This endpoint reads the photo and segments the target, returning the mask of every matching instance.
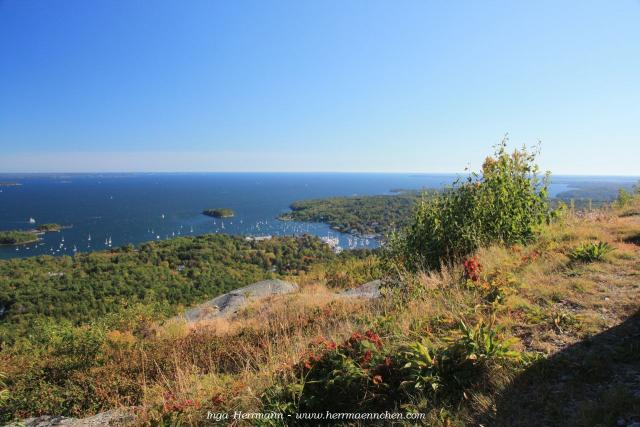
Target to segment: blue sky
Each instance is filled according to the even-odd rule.
[[[0,172],[39,171],[388,171],[453,172],[476,166],[507,131],[514,145],[542,143],[541,166],[559,174],[640,175],[640,2],[636,0],[592,1],[282,1],[246,1],[0,0]]]

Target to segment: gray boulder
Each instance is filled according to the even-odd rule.
[[[135,420],[135,416],[127,411],[116,409],[102,412],[90,417],[79,419],[61,416],[43,416],[25,419],[18,423],[8,424],[7,427],[15,427],[19,426],[30,427],[91,427],[114,426],[126,426],[131,424]]]
[[[265,280],[232,291],[217,297],[184,312],[184,317],[190,323],[221,317],[226,318],[231,317],[250,302],[268,297],[273,295],[286,294],[296,291],[299,287],[295,284],[279,280]]]
[[[366,298],[373,299],[381,297],[380,288],[381,284],[381,280],[373,280],[375,281],[368,282],[355,288],[342,291],[339,295],[344,297],[361,298]]]

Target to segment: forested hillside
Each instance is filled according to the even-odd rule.
[[[247,241],[243,238],[223,235],[206,235],[197,237],[183,237],[166,241],[146,243],[137,248],[130,246],[108,251],[59,257],[44,256],[0,261],[0,336],[4,342],[25,334],[40,320],[67,320],[75,324],[96,320],[106,314],[120,311],[138,303],[152,305],[165,314],[173,313],[178,309],[259,280],[285,274],[290,274],[307,269],[314,263],[334,257],[332,251],[317,238],[309,236],[294,238],[278,238],[262,241]]]

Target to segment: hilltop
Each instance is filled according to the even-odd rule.
[[[36,323],[45,325],[1,348],[0,365],[8,391],[0,411],[3,420],[42,415],[86,416],[116,408],[128,408],[138,425],[201,425],[207,413],[232,414],[236,411],[283,414],[283,419],[235,421],[240,425],[318,425],[317,419],[299,419],[301,413],[399,413],[399,425],[584,426],[631,425],[640,418],[640,255],[640,194],[627,194],[614,203],[597,209],[578,211],[565,206],[550,210],[544,180],[538,181],[529,153],[499,151],[483,165],[483,177],[419,203],[408,225],[382,251],[308,257],[308,246],[289,251],[289,259],[307,260],[296,269],[281,262],[277,275],[289,284],[286,291],[255,299],[247,298],[228,315],[201,317],[190,323],[177,317],[159,316],[143,304],[133,304],[89,321]],[[209,253],[200,239],[163,243],[139,252],[152,254],[153,265],[171,267],[161,272],[171,278],[177,262],[200,246],[199,257]],[[98,255],[114,259],[96,264],[97,269],[113,269],[130,255],[119,251]],[[348,291],[374,279],[380,279],[380,294]],[[342,420],[343,425],[389,425],[389,420]],[[272,244],[268,259],[280,260],[277,242]],[[176,287],[189,286],[188,275]],[[47,307],[40,308],[38,316],[47,317]],[[206,291],[192,301],[203,303]],[[201,266],[193,278],[208,271]]]
[[[204,411],[260,410],[281,408],[277,402],[296,384],[293,368],[328,353],[340,343],[364,343],[362,350],[353,350],[354,364],[369,348],[374,356],[425,358],[436,348],[448,348],[451,337],[463,337],[468,355],[491,361],[462,400],[440,403],[427,413],[431,423],[456,426],[482,419],[490,425],[536,425],[544,419],[548,425],[613,425],[618,418],[637,414],[640,407],[640,363],[635,355],[638,346],[640,289],[640,200],[623,209],[596,210],[590,213],[569,213],[559,222],[545,229],[538,243],[509,249],[496,245],[477,252],[478,280],[469,280],[466,266],[456,264],[439,272],[405,277],[411,281],[410,300],[392,293],[379,300],[337,297],[335,273],[329,266],[318,266],[295,277],[301,290],[248,306],[233,319],[218,319],[190,326],[182,322],[156,323],[141,313],[133,313],[95,329],[53,329],[48,340],[52,347],[36,359],[17,350],[2,353],[2,365],[14,391],[6,408],[21,416],[63,412],[78,416],[123,405],[140,407],[137,420],[181,420],[196,425]],[[571,255],[584,241],[605,241],[613,250],[595,262],[572,261]],[[57,377],[40,377],[52,394],[34,394],[29,381],[40,367],[49,365],[64,354],[67,359],[56,362]],[[429,407],[429,399],[421,401],[419,384],[411,384],[411,405],[421,411]],[[371,260],[353,262],[343,274],[355,277]],[[381,384],[367,383],[369,373],[362,371],[358,385],[369,388],[384,385],[387,378],[381,373]],[[64,390],[65,402],[77,402],[71,412],[58,406],[56,395]],[[86,403],[81,403],[87,386],[100,391]],[[485,339],[493,340],[488,348],[482,344]]]

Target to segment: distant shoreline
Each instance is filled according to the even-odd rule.
[[[50,224],[42,224],[41,226],[27,230],[8,230],[0,231],[0,246],[18,246],[36,243],[42,240],[39,236],[49,232],[59,232],[65,229],[72,228],[72,225],[62,226],[58,224],[48,223]],[[15,241],[5,241],[8,239],[15,239]],[[28,239],[32,235],[34,238]],[[22,239],[27,239],[29,240],[20,240]]]

